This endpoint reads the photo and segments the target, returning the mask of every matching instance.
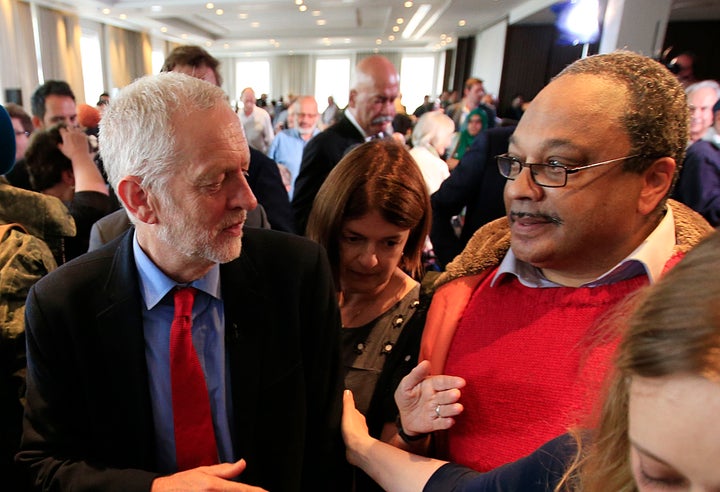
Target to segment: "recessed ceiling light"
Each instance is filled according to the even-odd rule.
[[[206,41],[205,44],[207,47],[211,47],[213,44],[213,42],[211,41]]]
[[[206,3],[206,8],[210,10],[214,8],[214,4],[209,2],[210,3]]]
[[[443,33],[443,34],[440,35],[440,39],[444,39],[448,36],[447,35]]]
[[[122,21],[123,20],[127,19],[127,15],[125,14],[120,14],[119,17]]]
[[[299,11],[303,12],[307,11],[308,7],[307,6],[303,4],[298,7],[299,9]]]
[[[395,40],[395,36],[393,35],[389,35],[388,38],[389,41],[393,41]]]
[[[411,8],[413,5],[413,1],[409,0],[405,2],[404,5],[407,8]]]
[[[321,11],[317,10],[313,10],[311,13],[311,15],[316,17],[321,15]]]
[[[168,28],[164,26],[160,28],[160,30],[161,32],[166,33],[168,30]]]
[[[462,27],[466,25],[466,20],[463,19],[458,22],[458,26]]]
[[[248,18],[249,14],[247,13],[239,13],[238,16],[239,19],[244,20]]]
[[[378,45],[382,44],[382,39],[378,38],[377,40],[376,38],[375,44]]]
[[[400,29],[399,26],[395,25],[394,27],[393,25],[392,31],[395,32],[399,32]]]
[[[181,33],[181,38],[186,39],[188,38],[188,34],[184,33],[182,35]]]
[[[256,21],[255,21],[250,24],[250,25],[252,28],[256,28],[260,26],[260,23]]]
[[[344,38],[344,42],[345,44],[349,44],[351,43],[351,39],[349,38]]]
[[[276,40],[274,39],[270,39],[269,42],[271,44],[275,44]]]
[[[322,26],[326,25],[326,20],[324,19],[318,19],[317,18],[316,23],[318,26]]]
[[[297,5],[301,5],[305,2],[302,0],[295,0],[295,4]]]
[[[106,15],[107,15],[111,13],[111,10],[108,8],[104,8],[103,10],[102,8],[102,13]]]
[[[223,45],[224,49],[229,49],[230,45],[227,43],[226,43]]]
[[[396,19],[396,23],[399,25],[403,24],[404,20],[402,17]]]
[[[215,13],[219,16],[220,16],[224,14],[224,10],[222,9],[217,9]]]
[[[152,5],[150,9],[153,12],[161,12],[162,10],[162,6],[158,5]]]

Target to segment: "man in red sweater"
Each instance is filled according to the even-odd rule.
[[[672,74],[655,61],[628,51],[585,58],[569,66],[534,98],[510,139],[509,153],[496,157],[500,173],[508,179],[504,193],[507,216],[481,228],[438,280],[422,343],[421,357],[431,360],[432,372],[462,376],[468,383],[462,391],[462,407],[436,397],[428,401],[415,393],[400,393],[401,424],[408,441],[432,430],[450,429],[437,444],[445,458],[484,471],[517,459],[576,424],[586,424],[616,344],[607,320],[618,303],[642,286],[655,280],[711,229],[701,217],[682,205],[667,199],[683,159],[688,132],[688,111],[684,91]]]

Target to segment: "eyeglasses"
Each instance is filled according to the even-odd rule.
[[[495,157],[500,174],[507,179],[514,180],[521,172],[523,168],[529,168],[532,176],[533,182],[539,186],[551,188],[557,188],[566,186],[568,175],[592,168],[606,165],[642,156],[640,154],[632,155],[577,167],[570,167],[563,164],[556,160],[551,160],[547,163],[524,163],[515,157],[504,154]]]
[[[29,137],[31,133],[26,131],[15,131],[15,137],[20,136],[25,135],[23,136]]]

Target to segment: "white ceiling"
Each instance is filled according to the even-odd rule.
[[[245,0],[205,2],[194,0],[38,0],[37,3],[76,13],[83,18],[148,32],[157,37],[180,43],[200,44],[216,55],[242,55],[248,53],[311,53],[341,51],[368,51],[377,48],[384,51],[410,50],[427,51],[454,45],[458,37],[470,36],[506,17],[526,17],[529,23],[553,18],[546,7],[554,2],[546,0],[390,0]],[[674,0],[671,20],[720,19],[720,0]],[[402,34],[413,17],[420,9],[427,12],[409,37]],[[308,8],[300,12],[301,6]]]

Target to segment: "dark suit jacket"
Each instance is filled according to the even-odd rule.
[[[27,304],[28,385],[23,441],[16,461],[28,468],[38,488],[57,490],[148,491],[155,476],[154,435],[142,323],[141,299],[132,250],[132,235],[127,233],[102,248],[82,256],[44,277],[29,293]],[[234,444],[237,455],[249,463],[240,480],[273,491],[337,490],[329,482],[343,457],[339,436],[342,380],[339,369],[338,341],[340,325],[335,292],[325,252],[316,244],[294,235],[259,229],[245,229],[241,257],[220,267],[226,323],[226,342],[232,390]]]
[[[344,114],[339,121],[311,139],[304,148],[300,169],[295,184],[292,205],[294,214],[296,231],[300,234],[304,234],[315,196],[330,172],[351,147],[364,142],[363,136]]]
[[[258,201],[264,208],[272,229],[287,232],[295,232],[292,210],[290,204],[287,191],[284,185],[276,162],[258,150],[250,147],[250,162],[247,181]]]
[[[698,140],[689,147],[672,197],[687,205],[699,213],[715,227],[720,226],[720,149],[710,141]]]
[[[470,238],[481,226],[505,214],[503,192],[506,180],[498,171],[494,156],[508,152],[508,139],[516,127],[512,126],[491,129],[483,132],[476,137],[457,166],[431,197],[433,216],[431,233],[430,237],[439,263],[443,267],[462,251]],[[450,218],[459,214],[463,208],[467,206],[464,225],[459,238],[455,235]]]
[[[132,226],[125,209],[121,208],[97,221],[93,225],[90,232],[89,247],[88,251],[92,251],[99,248],[110,241],[119,236]],[[244,227],[264,228],[267,229],[271,228],[262,205],[258,204],[256,208],[248,212]]]

